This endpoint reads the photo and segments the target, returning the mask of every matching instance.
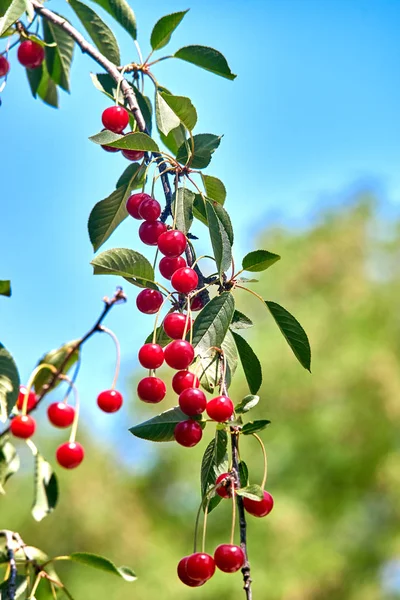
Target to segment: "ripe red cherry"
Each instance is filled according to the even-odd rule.
[[[192,320],[188,316],[181,313],[168,313],[163,322],[163,327],[165,332],[170,338],[175,339],[182,339],[186,324],[187,322],[187,331],[189,331],[192,325]]]
[[[24,416],[22,415],[18,415],[11,420],[10,428],[11,432],[14,436],[19,438],[26,439],[30,438],[34,433],[36,428],[36,424],[34,419],[28,415]]]
[[[108,152],[112,153],[119,152],[120,150],[119,148],[115,148],[111,146],[105,145],[101,145],[101,148]]]
[[[43,47],[39,44],[31,40],[25,40],[20,44],[18,48],[17,55],[19,61],[23,66],[27,68],[34,69],[40,67],[44,59],[45,55],[45,51]]]
[[[234,411],[234,407],[232,402],[230,398],[226,396],[219,396],[214,398],[208,402],[206,410],[209,417],[214,420],[218,422],[224,422],[228,420],[232,415]]]
[[[142,242],[147,245],[156,246],[158,239],[162,233],[166,231],[167,226],[159,220],[154,221],[145,221],[140,225],[139,232],[139,236]]]
[[[178,399],[179,405],[182,411],[189,416],[199,415],[204,412],[207,404],[207,400],[205,394],[200,390],[194,387],[183,390]]]
[[[105,109],[102,114],[102,122],[105,128],[117,134],[121,134],[129,122],[129,114],[125,108],[120,106],[112,106]]]
[[[74,408],[64,402],[56,402],[49,405],[47,411],[48,418],[52,425],[56,427],[63,428],[69,427],[73,422],[75,414]]]
[[[214,558],[216,566],[222,571],[228,573],[233,573],[241,569],[244,564],[245,560],[245,556],[243,551],[240,547],[236,545],[226,544],[220,544],[216,549],[214,553]]]
[[[163,348],[159,344],[147,343],[140,348],[138,355],[139,361],[142,366],[147,369],[157,369],[163,364],[164,360],[164,355]]]
[[[258,501],[254,500],[244,497],[243,500],[244,507],[248,513],[254,516],[259,517],[263,517],[269,514],[272,510],[274,505],[274,501],[272,496],[268,492],[264,490],[263,494],[264,496],[262,500]]]
[[[139,213],[139,209],[141,204],[146,200],[151,199],[149,195],[145,193],[137,193],[130,196],[127,201],[126,206],[127,211],[132,217],[136,219],[141,220],[142,218]]]
[[[174,433],[175,440],[181,445],[185,447],[192,447],[198,444],[202,437],[202,429],[199,423],[191,419],[182,421],[175,426]]]
[[[20,386],[19,391],[18,399],[16,405],[19,411],[23,409],[24,398],[26,394],[27,388],[24,386]],[[27,405],[27,410],[29,411],[35,407],[37,403],[37,398],[35,392],[31,389],[30,393],[29,393]]]
[[[167,279],[170,280],[174,272],[179,269],[186,266],[186,260],[182,257],[177,257],[171,258],[167,257],[163,257],[160,261],[159,265],[159,269],[162,276]]]
[[[232,478],[230,473],[224,473],[219,475],[216,481],[216,485],[221,484],[216,489],[216,493],[222,498],[226,499],[231,498],[232,494]]]
[[[194,553],[187,558],[186,567],[186,572],[188,576],[192,579],[200,581],[206,581],[214,575],[215,571],[215,563],[213,557],[205,553]]]
[[[60,445],[57,449],[56,454],[56,458],[59,465],[67,469],[71,469],[75,468],[80,465],[84,458],[84,449],[79,443],[75,442],[68,442]]]
[[[157,377],[152,376],[144,378],[140,381],[137,388],[137,392],[138,396],[142,401],[153,404],[158,403],[163,400],[166,394],[166,386],[164,382]]]
[[[175,340],[166,346],[164,350],[164,357],[167,364],[172,368],[177,370],[186,369],[190,364],[193,360],[194,356],[194,350],[192,345],[188,341],[182,340]]]
[[[113,390],[106,390],[100,393],[97,398],[97,403],[100,409],[107,413],[113,413],[118,411],[121,407],[123,403],[123,397],[119,391],[111,389]]]
[[[186,585],[190,587],[198,587],[204,584],[206,582],[204,581],[197,581],[190,578],[187,574],[186,569],[186,565],[188,557],[187,556],[182,558],[178,564],[177,569],[177,573],[180,580]]]
[[[188,267],[184,267],[179,269],[172,275],[171,279],[171,283],[175,290],[186,295],[195,289],[198,283],[198,276],[196,272],[192,268]]]
[[[4,77],[8,73],[10,69],[10,65],[9,62],[5,56],[1,55],[0,56],[0,77]]]
[[[191,300],[190,305],[192,311],[200,311],[203,307],[203,302],[200,297],[201,296],[197,295]]]
[[[132,161],[138,161],[142,159],[144,155],[144,151],[130,150],[122,150],[122,153],[125,158]]]
[[[176,394],[180,395],[185,389],[190,388],[198,388],[200,384],[199,379],[194,374],[187,370],[184,370],[176,372],[172,379],[172,387]]]
[[[141,218],[147,221],[156,221],[160,217],[161,211],[161,207],[158,201],[152,198],[148,198],[143,201],[140,205],[139,210],[139,214]]]
[[[163,302],[163,295],[157,290],[146,288],[139,293],[136,299],[136,305],[140,312],[147,314],[153,314],[157,313]]]
[[[176,230],[169,230],[164,233],[160,237],[158,241],[158,247],[161,253],[170,258],[177,257],[181,255],[185,249],[187,244],[187,239],[183,232]]]

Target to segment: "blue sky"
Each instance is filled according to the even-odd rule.
[[[258,231],[277,221],[295,227],[309,223],[318,208],[356,186],[369,182],[380,190],[388,209],[397,212],[400,200],[400,118],[400,39],[398,35],[400,4],[394,0],[252,0],[245,2],[194,0],[190,4],[165,0],[133,4],[138,21],[139,39],[145,54],[152,26],[161,15],[192,7],[167,47],[168,52],[194,42],[221,49],[238,77],[233,83],[177,60],[164,62],[154,68],[155,76],[174,93],[191,96],[200,116],[196,131],[225,134],[208,172],[223,179],[228,190],[227,206],[237,231],[236,257],[253,248]],[[15,356],[24,380],[42,353],[80,335],[91,325],[100,310],[102,296],[113,292],[117,279],[93,276],[89,263],[93,256],[85,225],[92,206],[113,191],[115,182],[127,163],[122,156],[105,153],[86,139],[101,129],[101,112],[109,103],[93,87],[88,72],[100,70],[77,49],[72,72],[72,94],[62,94],[59,112],[31,99],[24,71],[12,53],[11,70],[0,108],[1,146],[1,203],[0,278],[12,278],[13,299],[0,299],[0,339]],[[95,410],[96,394],[111,384],[114,365],[113,342],[101,337],[86,346],[79,385],[87,419],[95,419],[106,436],[110,421]],[[139,317],[134,302],[137,289],[129,288],[129,304],[116,308],[106,322],[120,337],[123,356],[121,390],[126,392],[131,374],[137,365],[136,354],[144,335],[151,331],[151,318]],[[140,247],[137,237],[137,224],[127,220],[104,247]],[[135,49],[128,35],[116,27],[125,63],[136,59]],[[69,7],[57,0],[49,4],[57,11],[70,16]]]

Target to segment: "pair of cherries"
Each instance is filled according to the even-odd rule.
[[[268,515],[273,510],[274,502],[272,495],[264,489],[263,494],[263,498],[259,500],[254,500],[243,496],[243,504],[246,511],[250,514],[256,517],[263,517]],[[232,497],[232,475],[229,473],[222,473],[216,480],[216,493],[222,498],[227,499]]]
[[[31,40],[25,40],[18,46],[17,56],[20,64],[29,69],[36,69],[41,66],[45,57],[45,51],[43,46]],[[4,55],[0,55],[0,77],[5,77],[8,73],[10,69],[10,63]]]
[[[216,549],[213,556],[202,552],[197,554],[197,552],[182,558],[178,564],[177,571],[179,579],[186,585],[190,587],[198,587],[206,583],[215,573],[216,567],[226,573],[233,573],[242,568],[245,562],[245,555],[240,546],[229,544],[221,544]]]
[[[129,112],[123,107],[115,105],[105,109],[102,114],[102,122],[104,127],[108,130],[118,134],[122,134],[129,123]],[[124,149],[122,152],[123,156],[129,160],[134,161],[138,161],[142,159],[144,155],[143,151]],[[105,151],[113,153],[120,152],[120,148],[116,148],[106,145],[101,146]]]

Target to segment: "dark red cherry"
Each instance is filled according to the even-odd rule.
[[[203,413],[205,409],[207,404],[207,400],[205,394],[200,390],[194,387],[183,390],[178,399],[179,405],[182,411],[189,416],[194,416]]]
[[[175,290],[181,293],[187,294],[196,289],[198,282],[198,276],[194,269],[188,267],[184,267],[179,269],[172,275],[171,279],[171,283]]]
[[[188,341],[182,340],[176,340],[169,343],[164,350],[164,357],[167,364],[172,368],[178,370],[186,369],[190,365],[194,358],[194,350],[192,345]]]
[[[163,322],[163,327],[165,332],[170,338],[175,339],[182,339],[186,326],[186,332],[189,331],[192,325],[192,319],[188,318],[188,316],[182,313],[174,312],[166,315]]]
[[[141,220],[142,218],[139,213],[139,209],[142,203],[146,200],[151,199],[149,195],[145,193],[137,193],[130,196],[127,201],[126,206],[127,211],[132,217],[136,219]]]
[[[177,569],[177,573],[180,580],[186,585],[190,587],[198,587],[204,584],[206,582],[204,581],[197,581],[190,578],[187,574],[186,569],[186,565],[188,557],[183,557],[178,564]]]
[[[199,423],[191,419],[179,422],[175,427],[174,432],[174,436],[176,441],[181,445],[185,447],[192,447],[198,444],[202,437],[202,429]]]
[[[198,294],[190,301],[190,306],[192,311],[200,311],[203,307],[203,302]]]
[[[9,62],[5,56],[1,55],[0,56],[0,77],[3,77],[7,75],[10,69],[10,65]]]
[[[21,385],[19,389],[19,393],[18,398],[16,405],[18,409],[18,410],[22,411],[23,407],[24,400],[26,393],[27,389],[26,387]],[[27,405],[27,410],[28,412],[34,408],[36,406],[37,402],[37,398],[35,392],[31,389],[29,393]]]
[[[214,553],[214,560],[217,567],[222,571],[228,573],[233,573],[237,571],[242,568],[245,562],[245,556],[243,551],[240,547],[236,545],[226,544],[220,544],[216,549]]]
[[[187,557],[186,568],[186,572],[188,576],[192,579],[200,581],[207,581],[214,575],[215,571],[215,563],[213,557],[205,553],[195,553]]]
[[[118,411],[121,407],[123,403],[123,396],[116,390],[112,389],[110,390],[106,390],[100,393],[97,398],[97,404],[101,410],[107,413],[113,413]]]
[[[158,247],[161,253],[168,257],[172,258],[177,257],[181,255],[185,249],[187,244],[187,239],[183,232],[174,229],[165,232],[160,237],[158,241]]]
[[[216,493],[222,498],[231,498],[232,494],[232,477],[230,473],[224,473],[219,475],[216,481],[216,485],[219,485],[216,489]]]
[[[167,257],[163,257],[160,261],[159,265],[159,269],[162,276],[167,279],[170,280],[174,272],[179,269],[186,266],[186,260],[182,257],[177,257],[171,258]]]
[[[31,69],[35,69],[40,67],[45,57],[45,51],[43,47],[39,44],[31,40],[25,40],[20,44],[18,48],[17,55],[19,62],[25,67]]]
[[[110,153],[115,153],[120,151],[120,149],[119,148],[115,148],[111,146],[105,145],[101,145],[101,148],[106,151]]]
[[[258,501],[248,498],[244,497],[243,500],[244,507],[248,513],[254,516],[259,517],[263,517],[269,514],[272,510],[274,505],[274,501],[272,496],[268,492],[264,490],[263,495],[263,499]]]
[[[140,312],[147,314],[153,314],[157,313],[161,306],[163,302],[163,295],[157,290],[146,288],[139,293],[136,299],[136,305]]]
[[[158,201],[152,198],[144,200],[141,204],[139,208],[139,216],[146,221],[156,221],[160,217],[161,211],[161,207]]]
[[[16,415],[11,421],[10,428],[11,432],[14,436],[18,438],[27,439],[31,437],[34,433],[36,428],[36,424],[34,419],[30,416]]]
[[[130,150],[122,150],[122,153],[125,158],[131,161],[138,161],[142,159],[144,155],[144,151]]]
[[[71,426],[73,422],[75,414],[75,410],[72,406],[67,404],[64,402],[56,402],[49,405],[47,411],[48,418],[52,425],[56,426],[54,427],[65,428]]]
[[[139,236],[142,242],[147,245],[156,246],[158,239],[162,233],[166,231],[167,226],[159,220],[154,221],[145,221],[140,225],[139,232]]]
[[[162,401],[166,394],[166,384],[156,376],[143,378],[139,383],[137,389],[137,393],[139,398],[143,401],[147,403],[152,403],[154,404]]]
[[[164,355],[163,348],[159,344],[147,343],[140,348],[138,355],[139,361],[142,366],[147,369],[157,369],[163,364],[164,360]]]
[[[220,422],[224,422],[231,418],[234,411],[234,407],[232,402],[230,398],[226,396],[219,396],[212,399],[208,402],[206,410],[209,417],[215,421]]]
[[[200,384],[199,379],[191,372],[187,370],[183,370],[176,372],[172,379],[172,387],[176,394],[180,395],[185,389],[190,388],[198,388]]]
[[[129,122],[129,114],[125,108],[117,105],[106,108],[102,114],[102,123],[106,129],[118,134],[121,134]]]
[[[68,442],[60,445],[57,449],[56,454],[56,458],[59,465],[67,469],[71,469],[75,468],[80,465],[84,458],[84,450],[82,446],[77,442]]]

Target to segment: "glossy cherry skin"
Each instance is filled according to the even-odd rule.
[[[199,389],[193,387],[183,390],[179,397],[178,401],[181,409],[186,415],[190,416],[194,416],[203,413],[205,409],[207,404],[207,400],[205,394]]]
[[[262,500],[258,501],[243,497],[243,502],[245,510],[250,514],[257,517],[263,517],[269,514],[272,510],[274,505],[274,501],[272,496],[268,492],[264,490],[264,496]]]
[[[183,294],[187,294],[196,289],[198,282],[198,276],[194,269],[188,267],[184,267],[179,269],[172,275],[171,279],[171,283],[175,290]]]
[[[145,221],[140,225],[139,232],[139,236],[141,240],[144,244],[152,246],[156,246],[158,239],[162,233],[166,231],[167,226],[159,220],[154,221]]]
[[[186,569],[186,565],[188,557],[183,557],[178,564],[177,569],[177,573],[180,580],[186,585],[190,587],[198,587],[204,584],[206,582],[204,581],[199,581],[191,579],[187,574]]]
[[[102,123],[106,129],[118,134],[121,134],[129,123],[129,115],[127,111],[124,107],[118,106],[112,106],[105,109],[102,114]]]
[[[206,410],[209,417],[215,421],[220,422],[224,422],[231,418],[234,411],[234,407],[232,402],[230,398],[226,396],[219,396],[212,399],[208,402]]]
[[[27,68],[34,69],[40,67],[44,59],[45,55],[45,51],[43,47],[39,44],[31,40],[25,40],[20,44],[18,48],[17,55],[19,61],[23,66]]]
[[[174,435],[176,442],[185,447],[193,447],[199,443],[202,437],[202,429],[199,423],[191,419],[179,422],[175,427],[174,431]]]
[[[138,355],[139,361],[142,366],[147,369],[157,369],[163,364],[164,360],[164,355],[163,348],[159,344],[147,343],[140,348]]]
[[[11,420],[10,428],[11,432],[14,436],[18,438],[27,439],[31,437],[34,433],[36,428],[36,424],[34,419],[30,416],[18,415]]]
[[[232,479],[230,473],[224,473],[219,475],[216,481],[216,485],[220,484],[216,489],[216,493],[222,498],[226,499],[231,498],[232,494]]]
[[[47,413],[50,423],[56,427],[65,428],[71,426],[73,422],[75,414],[74,408],[64,402],[56,402],[49,405],[47,409]]]
[[[178,370],[186,369],[190,365],[194,358],[194,350],[192,345],[188,341],[182,340],[175,340],[166,346],[164,350],[164,357],[167,364],[172,368]]]
[[[59,465],[67,469],[71,469],[75,468],[80,465],[84,458],[84,450],[82,446],[77,442],[68,442],[60,445],[57,449],[56,454],[56,458]]]
[[[243,567],[245,560],[245,556],[243,551],[240,547],[236,545],[226,544],[220,544],[216,549],[214,553],[214,560],[217,567],[222,571],[228,573],[233,573],[237,571]]]
[[[203,302],[198,294],[193,299],[191,299],[190,306],[192,311],[200,311],[203,307]]]
[[[166,386],[164,382],[156,376],[143,378],[139,383],[137,389],[137,393],[139,398],[144,402],[153,404],[161,402],[164,398],[166,394]]]
[[[16,405],[19,411],[23,410],[23,405],[24,399],[27,389],[25,386],[20,386],[19,391],[19,393]],[[30,393],[29,393],[27,405],[27,410],[30,411],[35,405],[36,407],[37,399],[35,392],[31,389]]]
[[[138,161],[142,159],[144,155],[144,151],[130,150],[122,150],[122,153],[125,158],[131,161]]]
[[[158,247],[161,253],[168,257],[172,258],[177,257],[181,255],[185,249],[187,244],[187,239],[183,232],[175,229],[164,232],[158,241]]]
[[[192,579],[200,581],[207,581],[214,575],[215,571],[215,562],[213,557],[205,553],[194,553],[187,558],[186,567],[186,572],[188,576]]]
[[[127,211],[129,215],[136,219],[141,220],[142,218],[139,213],[139,209],[142,203],[146,200],[151,199],[149,195],[145,193],[137,193],[130,196],[127,201],[126,206]]]
[[[144,200],[141,204],[139,208],[139,213],[140,217],[146,221],[156,221],[160,217],[161,211],[161,207],[158,201],[152,198],[149,198]]]
[[[159,269],[161,274],[165,279],[170,280],[174,272],[179,269],[186,266],[186,260],[182,257],[177,257],[171,258],[167,257],[163,257],[160,261],[159,265]]]
[[[157,313],[163,302],[163,295],[157,290],[146,288],[139,293],[136,299],[136,305],[140,312],[147,314],[153,314]]]
[[[10,65],[9,62],[5,56],[0,55],[0,77],[3,77],[7,75],[10,69]]]
[[[185,389],[190,388],[198,388],[200,384],[199,379],[194,374],[187,370],[183,370],[176,372],[172,379],[172,387],[176,394],[180,395]]]
[[[163,322],[163,327],[166,334],[171,338],[176,340],[183,338],[183,334],[186,326],[186,331],[189,331],[192,325],[192,321],[187,315],[180,313],[175,312],[167,314]]]
[[[123,397],[121,393],[116,390],[110,389],[112,390],[106,390],[100,393],[97,398],[97,404],[101,410],[107,413],[113,413],[118,411],[121,407],[123,403]]]

